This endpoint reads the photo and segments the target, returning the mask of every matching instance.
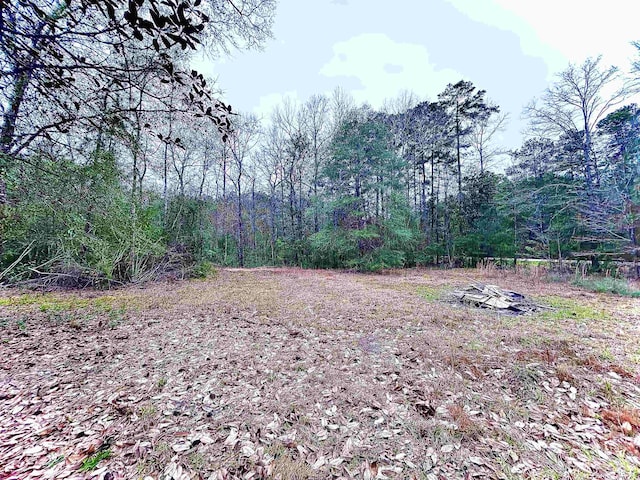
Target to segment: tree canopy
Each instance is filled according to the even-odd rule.
[[[190,52],[203,47],[216,57],[236,48],[257,48],[269,37],[275,4],[273,0],[91,2],[87,1],[43,2],[30,0],[5,4],[1,13],[2,151],[0,161],[2,204],[2,278],[18,281],[72,276],[96,283],[144,279],[161,272],[201,268],[209,262],[228,265],[294,264],[304,266],[373,269],[427,264],[468,265],[485,258],[525,257],[591,259],[594,267],[613,260],[638,262],[640,125],[637,105],[626,103],[633,83],[622,83],[618,69],[603,66],[600,57],[567,67],[539,98],[525,108],[531,127],[519,148],[507,152],[499,143],[499,133],[508,119],[485,91],[466,79],[446,86],[432,101],[406,93],[380,111],[357,103],[342,90],[314,95],[301,104],[285,99],[268,120],[235,112],[221,99],[214,83],[190,68]]]

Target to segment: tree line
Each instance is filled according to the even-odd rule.
[[[0,280],[63,279],[92,283],[137,281],[164,274],[204,273],[209,264],[249,266],[274,265],[371,270],[419,265],[464,265],[487,257],[590,258],[595,266],[616,259],[639,262],[639,106],[627,102],[635,87],[614,67],[605,68],[599,58],[568,66],[545,92],[524,109],[531,126],[521,147],[510,152],[500,147],[500,133],[509,119],[482,89],[465,79],[450,85],[428,102],[406,92],[377,110],[357,103],[341,89],[297,103],[287,98],[266,118],[232,112],[205,77],[189,68],[191,50],[201,43],[216,52],[260,46],[270,34],[275,2],[263,0],[212,2],[63,2],[51,10],[34,0],[9,3],[0,20],[2,36],[2,150],[0,158]]]

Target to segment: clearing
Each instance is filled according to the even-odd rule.
[[[472,270],[408,270],[376,275],[292,269],[227,269],[205,280],[176,283],[160,283],[108,292],[21,294],[6,290],[0,301],[0,479],[47,478],[150,479],[261,479],[392,478],[437,480],[462,478],[529,479],[626,479],[640,476],[640,300],[595,293],[512,273]],[[520,292],[555,309],[521,317],[450,303],[446,294],[471,282],[491,283]]]

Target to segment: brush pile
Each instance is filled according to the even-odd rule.
[[[451,293],[456,299],[462,303],[480,308],[509,311],[518,314],[530,313],[549,308],[535,303],[521,294],[513,291],[503,289],[496,285],[472,284],[462,290],[457,290]]]

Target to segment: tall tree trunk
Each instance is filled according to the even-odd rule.
[[[169,149],[168,141],[165,141],[164,145],[163,160],[163,211],[165,224],[168,224],[169,194],[168,196],[168,147]],[[172,138],[173,118],[172,112],[173,90],[172,92],[170,104],[169,119],[169,128],[167,140]]]
[[[8,108],[3,117],[3,123],[0,135],[0,225],[5,225],[6,207],[8,201],[7,196],[7,176],[10,166],[11,150],[14,139],[16,124],[18,116],[30,78],[29,74],[23,73],[14,86],[13,92]],[[0,254],[3,252],[4,228],[0,232]]]
[[[319,231],[319,225],[318,202],[318,190],[317,171],[316,173],[316,178],[314,178],[313,190],[314,202],[314,233],[320,232]]]
[[[426,189],[427,178],[426,177],[426,164],[423,154],[422,159],[421,168],[421,174],[422,178],[421,187],[421,230],[422,232],[426,231],[427,225]]]
[[[303,215],[303,180],[302,169],[301,167],[298,173],[299,175],[298,197],[297,218],[297,225],[299,238],[302,239],[304,234],[303,229],[303,221],[302,223]]]
[[[280,182],[280,211],[278,216],[280,221],[280,236],[286,238],[286,231],[285,227],[286,217],[286,209],[287,209],[285,201],[285,183],[284,178]]]
[[[227,166],[227,160],[226,149],[223,145],[222,156],[222,197],[224,203],[226,200]]]
[[[462,184],[461,161],[461,146],[460,142],[461,138],[460,125],[460,121],[458,112],[456,110],[456,149],[457,171],[458,195],[459,203],[462,199]]]
[[[62,2],[51,6],[51,13],[47,15],[45,19],[38,24],[33,34],[29,61],[22,64],[28,66],[19,74],[18,65],[14,65],[14,72],[8,75],[15,77],[15,81],[10,98],[3,115],[0,131],[0,223],[4,223],[5,212],[7,201],[7,176],[10,165],[12,150],[15,141],[16,127],[21,108],[28,88],[33,76],[36,65],[40,59],[40,54],[46,45],[46,30],[51,29],[65,15],[68,5]],[[4,232],[0,231],[0,252],[1,254]],[[15,60],[9,54],[9,61]],[[1,3],[0,8],[4,8]]]
[[[435,192],[435,175],[434,154],[432,150],[431,157],[431,163],[430,175],[431,179],[430,200],[430,207],[431,211],[430,220],[430,239],[433,237],[436,218],[436,200],[434,192]],[[436,236],[436,243],[437,241],[437,234]]]
[[[413,188],[413,203],[414,211],[418,210],[418,201],[419,193],[417,175],[418,170],[415,162],[415,158],[414,158],[412,170]]]
[[[255,175],[253,175],[251,181],[251,220],[252,240],[252,244],[254,251],[257,247],[257,239],[256,216],[256,207],[255,184]]]
[[[592,159],[591,150],[592,142],[587,109],[583,107],[583,119],[584,131],[583,150],[585,178],[587,193],[589,197],[593,194],[594,180],[594,174],[592,171]]]
[[[238,263],[240,267],[244,267],[244,237],[243,233],[244,225],[243,227],[242,208],[241,183],[241,172],[237,178],[237,203],[236,207],[237,219],[237,239],[238,243],[237,247]]]
[[[289,204],[290,230],[292,239],[297,239],[296,218],[296,201],[295,182],[293,172],[293,164],[289,170],[288,181],[289,179]]]
[[[9,156],[14,139],[17,120],[27,87],[30,81],[30,74],[26,72],[19,77],[14,86],[12,95],[9,103],[9,107],[3,116],[3,123],[0,135],[0,151],[3,156]]]
[[[380,216],[380,209],[381,181],[381,177],[378,175],[376,175],[376,179],[375,200],[375,215],[377,220]]]
[[[319,168],[319,162],[317,145],[317,141],[314,136],[314,161],[313,184],[312,188],[313,190],[313,195],[314,223],[314,233],[318,233],[319,229],[318,198],[318,190]]]
[[[270,237],[271,259],[272,262],[275,262],[275,245],[277,234],[276,216],[277,200],[277,185],[273,184],[271,187],[270,198]]]

